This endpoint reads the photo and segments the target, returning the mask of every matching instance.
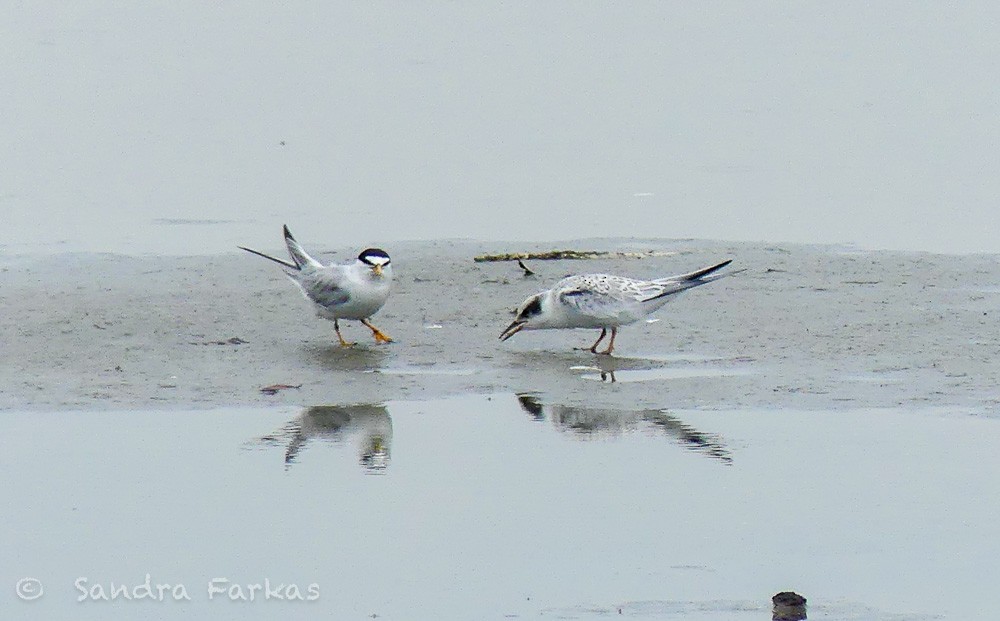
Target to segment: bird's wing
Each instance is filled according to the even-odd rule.
[[[286,224],[283,229],[284,237],[288,251],[293,260],[300,269],[308,266],[317,267],[322,267],[321,263],[310,256],[294,238]]]
[[[323,267],[306,269],[292,276],[309,299],[326,308],[332,308],[346,303],[352,298],[347,286],[347,280],[344,268],[340,266]]]
[[[560,302],[584,315],[599,318],[612,318],[618,316],[626,306],[638,303],[658,291],[660,287],[651,283],[602,274],[595,274],[567,278],[556,285],[556,293]]]
[[[709,283],[719,279],[739,273],[746,270],[736,270],[718,274],[717,271],[731,263],[731,259],[715,265],[700,269],[690,273],[672,276],[651,281],[648,284],[658,287],[659,291],[654,293],[642,301],[650,301],[685,291],[689,289]]]
[[[307,266],[316,267],[322,267],[322,264],[311,257],[294,238],[285,224],[283,231],[288,251],[293,261],[281,259],[247,247],[237,246],[241,249],[279,264],[285,267],[295,270],[300,270]]]
[[[702,280],[709,281],[717,279],[724,275],[717,275],[710,278],[704,278],[722,268],[727,266],[732,262],[732,258],[718,264],[703,268],[687,274],[677,275],[655,280],[652,282],[687,281],[691,281]]]

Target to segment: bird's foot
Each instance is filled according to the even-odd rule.
[[[373,336],[378,343],[390,343],[394,341],[391,338],[376,327],[366,319],[362,319],[361,323],[367,327],[372,331]]]

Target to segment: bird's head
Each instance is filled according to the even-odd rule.
[[[527,330],[538,329],[544,327],[543,323],[546,316],[546,293],[538,293],[526,299],[518,308],[516,312],[514,321],[500,334],[500,340],[506,340],[521,330]]]
[[[391,261],[389,255],[383,250],[376,248],[369,248],[362,251],[358,256],[358,262],[371,269],[373,276],[377,278],[384,277],[388,278],[391,277]]]

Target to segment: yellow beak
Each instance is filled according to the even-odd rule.
[[[373,265],[372,269],[375,275],[380,277],[382,274],[383,270],[381,265]]]

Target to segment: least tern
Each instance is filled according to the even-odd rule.
[[[517,308],[515,320],[500,334],[500,340],[505,340],[523,330],[575,328],[601,328],[600,336],[589,349],[592,353],[612,354],[618,327],[635,322],[656,311],[677,294],[739,272],[733,271],[716,275],[716,271],[730,264],[732,260],[727,261],[686,274],[651,280],[641,280],[606,274],[591,274],[571,276],[560,281],[551,289],[530,296]],[[597,348],[610,328],[611,338],[606,349],[598,353]]]
[[[369,248],[362,251],[353,263],[342,265],[333,264],[325,266],[310,256],[294,238],[288,228],[284,226],[284,238],[292,261],[277,258],[243,246],[239,248],[277,263],[287,268],[285,273],[300,289],[306,298],[315,304],[317,314],[321,317],[333,321],[335,330],[341,345],[347,347],[354,344],[346,341],[340,333],[338,318],[358,320],[371,330],[376,341],[382,343],[389,343],[393,340],[368,321],[385,303],[389,295],[392,278],[392,269],[389,255],[383,249]]]

